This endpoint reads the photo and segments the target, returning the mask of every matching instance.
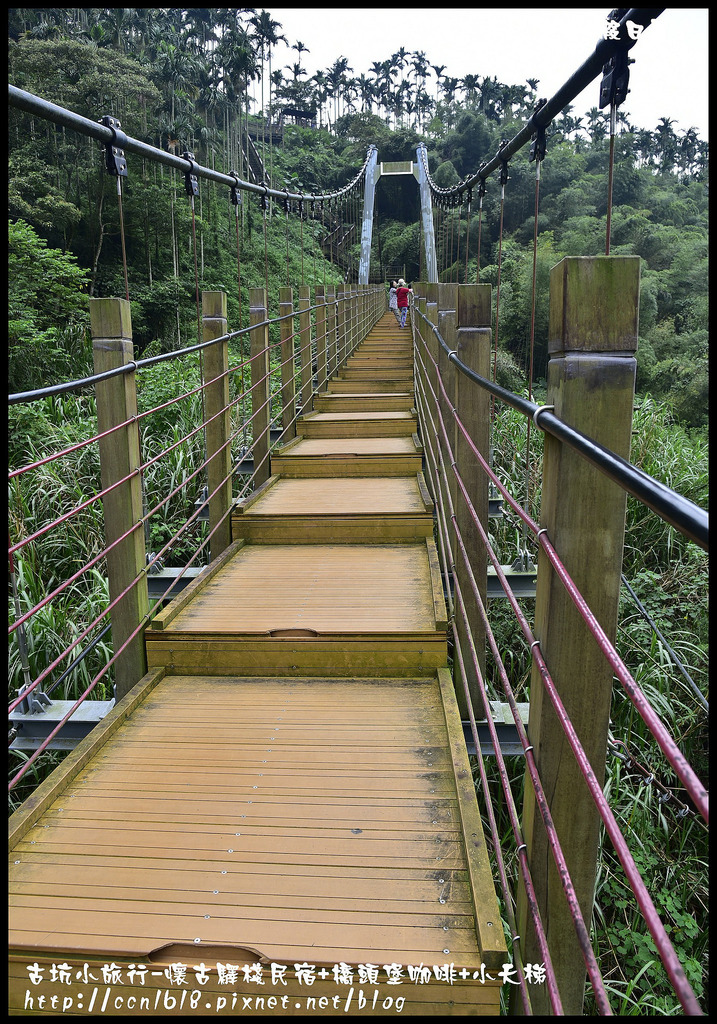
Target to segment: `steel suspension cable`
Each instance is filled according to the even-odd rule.
[[[610,255],[611,237],[611,224],[612,214],[613,192],[614,158],[617,104],[613,98],[610,107],[610,132],[609,155],[608,190],[607,201],[605,254]]]
[[[129,302],[128,274],[126,248],[122,195],[121,177],[118,174],[116,182],[119,215],[121,247],[122,252],[123,270],[125,290],[125,299]]]
[[[483,200],[486,190],[485,185],[485,181],[481,178],[478,183],[479,208],[478,227],[477,254],[476,279],[476,283],[480,283],[480,268],[481,246],[482,215],[483,209]]]
[[[464,283],[468,284],[468,263],[470,243],[471,210],[472,196],[472,189],[467,189],[467,231],[466,238],[465,261]]]
[[[530,158],[535,160],[536,167],[535,180],[534,215],[531,308],[531,319],[529,347],[528,399],[533,400],[534,346],[535,332],[536,304],[538,221],[540,178],[542,161],[545,155],[545,131],[537,131]],[[527,510],[530,506],[531,432],[532,419],[528,418],[527,425],[525,460],[525,506]],[[527,537],[527,525],[523,523],[522,531],[524,549]],[[522,556],[524,560],[523,564],[527,569],[527,549],[523,550]]]
[[[504,222],[505,187],[508,179],[507,162],[502,162],[501,167],[500,183],[501,187],[499,228],[496,297],[496,321],[493,354],[493,367],[492,376],[493,382],[497,383],[497,360],[499,329],[500,295],[501,285],[502,257],[503,226]],[[495,417],[495,407],[493,395],[491,398],[491,423]]]

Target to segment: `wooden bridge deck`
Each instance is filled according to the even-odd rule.
[[[501,922],[447,659],[446,613],[408,378],[382,395],[373,389],[369,359],[351,393],[345,371],[298,426],[300,436],[272,459],[272,478],[233,512],[233,545],[156,618],[146,637],[149,672],[11,819],[10,882],[10,1013],[57,1012],[39,1005],[40,995],[71,994],[50,981],[53,963],[98,979],[98,999],[104,999],[102,965],[114,963],[120,973],[139,963],[147,969],[143,981],[125,976],[102,1013],[125,1013],[129,997],[150,999],[153,1012],[215,1014],[250,996],[255,1014],[391,1015],[400,996],[404,1015],[497,1014],[500,988],[497,969],[507,960]],[[191,1011],[167,1004],[167,967],[177,963],[207,966],[209,977]],[[351,362],[365,352],[404,359],[410,347],[391,315],[380,322]],[[239,964],[234,985],[221,984],[216,964]],[[244,965],[262,964],[264,988],[243,975]],[[316,980],[310,988],[300,979],[302,964],[314,965]],[[46,969],[40,985],[28,983],[28,964]],[[352,969],[352,984],[336,984],[338,964]],[[401,965],[400,984],[390,984],[385,965]],[[287,967],[283,980],[272,985],[272,964]],[[88,1014],[91,985],[83,1003],[68,1012]],[[377,364],[379,384],[392,372]],[[325,437],[304,433],[320,423]],[[408,968],[421,968],[419,984]]]

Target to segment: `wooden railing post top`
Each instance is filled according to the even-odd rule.
[[[483,328],[491,326],[492,312],[491,284],[475,284],[463,284],[458,286],[457,315],[457,323],[459,328],[474,327],[479,327]]]
[[[267,304],[267,293],[265,287],[253,287],[249,289],[250,306],[257,307],[266,308]]]
[[[435,304],[438,300],[438,283],[426,283],[425,290],[426,299],[429,304]]]
[[[317,301],[319,300],[323,300],[325,296],[325,288],[323,284],[317,284],[315,287],[315,293]]]
[[[450,283],[437,283],[437,298],[438,304],[441,310],[455,310],[457,305],[457,289],[458,287],[456,283],[448,282]]]
[[[92,337],[107,339],[119,338],[132,339],[131,310],[130,303],[124,298],[90,298],[89,303],[91,330]]]
[[[639,316],[640,256],[600,256],[596,257],[566,257],[551,269],[550,292],[551,296],[548,350],[550,355],[571,351],[588,352],[615,352],[633,353],[637,351]]]
[[[293,288],[288,286],[279,288],[279,298],[280,304],[289,304],[293,303]]]
[[[210,319],[227,319],[227,296],[225,292],[221,291],[202,291],[202,317]]]
[[[301,300],[306,299],[310,299],[310,285],[302,285],[298,287],[299,299]]]

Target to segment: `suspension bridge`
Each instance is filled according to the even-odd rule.
[[[498,170],[568,102],[564,92],[538,108],[531,125],[458,189],[441,191],[432,180],[423,146],[406,165],[382,165],[373,146],[357,178],[338,195],[297,196],[199,166],[191,155],[163,154],[124,134],[114,118],[92,123],[10,86],[10,104],[100,140],[120,194],[126,153],[137,152],[182,171],[190,194],[202,177],[291,209],[363,196],[357,280],[334,286],[277,287],[279,316],[269,315],[269,287],[250,289],[249,327],[230,331],[225,293],[204,291],[199,311],[205,491],[190,521],[207,521],[209,558],[167,570],[146,545],[147,502],[139,422],[137,381],[157,359],[135,359],[129,297],[90,300],[95,375],[87,381],[9,398],[14,405],[88,384],[95,388],[102,486],[110,603],[55,662],[21,687],[9,707],[16,748],[32,751],[13,788],[44,749],[71,751],[10,818],[9,1001],[10,1014],[353,1014],[480,1015],[581,1012],[587,976],[600,1014],[613,1013],[589,937],[599,829],[609,835],[685,1014],[703,1013],[603,792],[612,678],[624,688],[683,786],[694,813],[707,820],[706,790],[614,649],[627,493],[707,549],[706,513],[629,463],[639,292],[639,259],[612,255],[564,260],[552,270],[548,397],[541,407],[491,381],[492,297],[489,284],[438,281],[433,207],[466,202]],[[406,329],[386,309],[385,289],[369,284],[374,188],[387,173],[413,176],[420,191],[423,265]],[[533,522],[491,468],[491,405],[500,400],[518,409],[545,435],[540,523]],[[487,610],[507,600],[519,623],[533,662],[530,707],[518,704],[505,669],[501,702],[486,687],[486,656],[502,664]],[[108,618],[114,654],[79,700],[59,702],[45,696],[52,674]],[[507,784],[505,759],[518,751],[526,763],[523,809],[503,786],[516,848],[517,884],[511,889],[485,767],[491,757]],[[488,521],[510,507],[532,534],[536,562],[502,565],[490,542]],[[605,40],[569,87],[576,90],[624,50]],[[35,608],[17,612],[9,632],[21,651],[32,617],[62,591],[62,583]],[[59,525],[59,520],[9,542],[10,564],[26,548]],[[113,701],[86,700],[111,668],[115,677]],[[238,361],[230,344],[238,335],[249,349]],[[37,466],[11,470],[12,487]],[[519,602],[535,598],[533,626]],[[629,11],[646,25],[655,12]]]

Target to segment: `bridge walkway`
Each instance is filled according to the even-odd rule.
[[[194,1013],[215,1013],[216,998],[289,996],[283,1012],[298,1012],[310,995],[319,1014],[363,1012],[383,1013],[400,995],[404,1013],[477,1015],[499,1013],[498,969],[507,958],[501,921],[448,663],[446,611],[433,533],[433,508],[421,471],[422,452],[415,415],[410,331],[383,317],[298,425],[298,436],[273,456],[271,479],[233,510],[231,546],[156,617],[146,635],[148,674],[38,790],[14,838],[10,856],[11,1013],[25,994],[26,963],[84,965],[141,964],[149,970],[144,984],[124,984],[121,995],[151,996],[165,988],[170,964],[238,964],[238,978],[229,991],[212,971]],[[261,991],[242,974],[243,964],[261,964],[268,982]],[[335,972],[342,963],[353,969],[352,984],[336,984]],[[299,976],[301,964],[315,967],[316,980],[309,989]],[[284,983],[271,984],[272,964],[287,967]],[[402,965],[401,984],[389,984],[388,965]],[[420,984],[411,980],[408,967],[423,969]]]

